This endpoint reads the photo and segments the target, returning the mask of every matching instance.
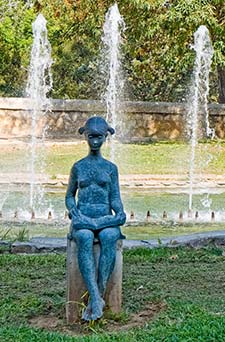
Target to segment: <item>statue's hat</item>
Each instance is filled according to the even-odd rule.
[[[85,134],[94,133],[99,133],[103,135],[107,135],[107,132],[109,132],[114,135],[115,131],[112,127],[110,127],[103,117],[95,116],[88,119],[83,127],[79,128],[79,132],[80,134],[87,133]]]

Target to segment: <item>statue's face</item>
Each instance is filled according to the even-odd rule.
[[[105,142],[106,136],[98,132],[94,132],[94,131],[92,132],[88,132],[88,134],[86,134],[86,138],[89,146],[92,151],[96,151],[100,150],[100,149],[102,145]]]

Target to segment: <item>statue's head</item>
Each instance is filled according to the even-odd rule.
[[[82,134],[84,133],[91,150],[95,151],[99,150],[102,145],[104,142],[109,132],[112,134],[116,133],[115,132],[113,128],[109,126],[107,122],[101,117],[96,116],[90,118],[86,121],[85,125],[79,129],[79,133]]]
[[[86,122],[84,126],[79,129],[79,133],[82,134],[84,133],[86,135],[90,133],[100,133],[100,134],[105,136],[106,137],[109,131],[112,135],[113,133],[114,135],[115,131],[112,127],[111,128],[105,120],[104,118],[96,116],[93,117],[89,118]]]

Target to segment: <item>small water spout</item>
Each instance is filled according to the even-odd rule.
[[[149,222],[151,218],[151,214],[149,210],[147,212],[146,218],[147,222]]]
[[[179,221],[182,222],[183,220],[183,212],[181,210],[179,213]]]
[[[2,214],[2,211],[4,204],[6,201],[8,197],[9,193],[10,192],[5,191],[3,192],[1,192],[0,205],[0,211]]]
[[[33,32],[33,43],[31,53],[31,57],[26,92],[27,96],[32,100],[32,109],[31,148],[30,180],[30,206],[32,210],[36,204],[36,197],[39,203],[42,201],[43,193],[42,189],[37,187],[36,184],[37,148],[38,144],[43,144],[45,132],[45,128],[43,122],[41,129],[38,126],[38,122],[43,119],[44,115],[51,107],[50,100],[46,97],[52,87],[52,78],[50,69],[52,64],[51,53],[51,47],[47,35],[46,21],[43,15],[39,14],[34,22],[32,26]],[[42,154],[39,161],[39,166],[42,172],[44,167],[43,164],[44,157]]]
[[[106,92],[104,95],[104,100],[106,104],[106,111],[107,109],[106,119],[114,128],[118,127],[118,113],[120,109],[120,100],[123,89],[124,82],[122,77],[121,54],[120,50],[122,41],[121,37],[121,33],[125,30],[125,25],[124,21],[119,12],[117,4],[110,7],[107,13],[105,18],[105,22],[103,28],[104,34],[102,39],[104,46],[104,55],[105,59],[104,63],[104,67],[108,69],[107,71],[108,75],[108,80]],[[115,137],[113,136],[111,140],[111,144],[110,159],[114,162],[115,156]]]
[[[190,97],[188,111],[188,117],[189,135],[191,147],[189,176],[189,210],[193,209],[192,208],[193,189],[194,183],[196,155],[196,147],[198,142],[198,138],[203,137],[211,137],[215,133],[210,128],[209,123],[207,101],[209,90],[209,73],[213,54],[213,50],[210,39],[208,29],[202,24],[194,34],[194,45],[193,47],[196,53],[194,69],[192,92]]]

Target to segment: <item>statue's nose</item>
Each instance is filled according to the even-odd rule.
[[[93,142],[94,145],[98,145],[98,140],[96,138]]]

